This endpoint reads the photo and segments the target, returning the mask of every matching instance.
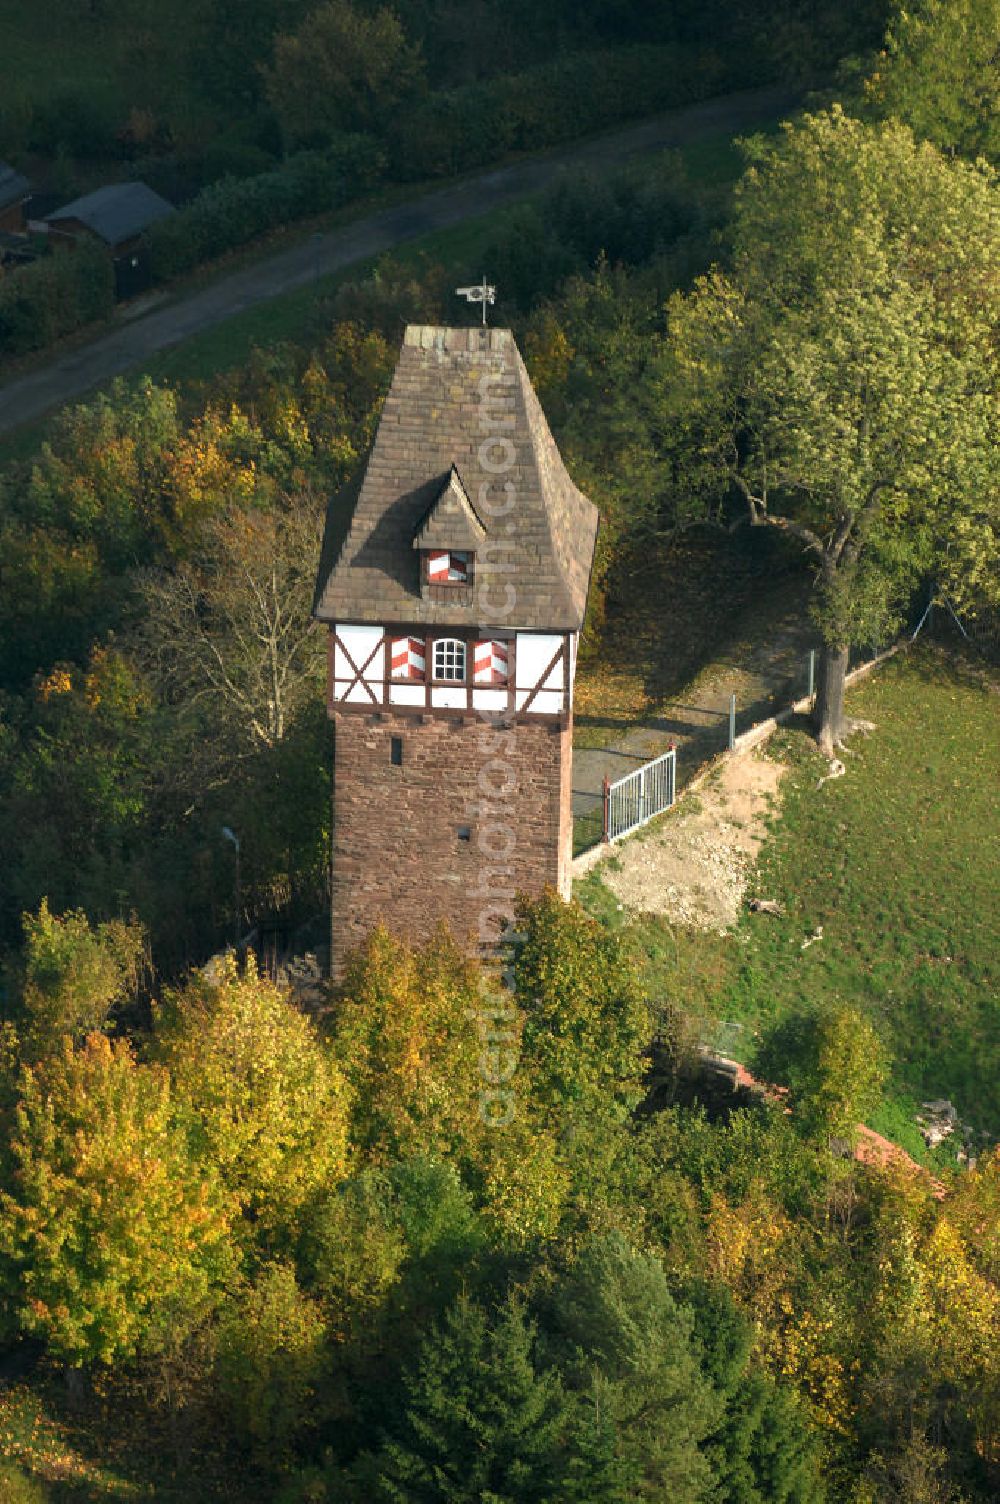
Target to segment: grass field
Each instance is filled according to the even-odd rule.
[[[747,913],[734,933],[724,936],[691,931],[649,918],[632,923],[654,995],[672,999],[701,1018],[704,1035],[746,1059],[760,1025],[801,1006],[848,1000],[869,1014],[891,1050],[893,1065],[886,1109],[872,1124],[900,1139],[914,1099],[950,1096],[965,1122],[1000,1137],[1000,863],[1000,688],[981,669],[929,648],[895,661],[850,694],[850,710],[877,723],[873,735],[855,739],[845,778],[816,787],[825,766],[804,731],[788,731],[775,738],[771,753],[790,763],[782,809],[754,876],[757,893],[780,901],[788,916],[782,921]],[[592,911],[614,926],[624,921],[607,890],[594,875],[579,885],[579,896]],[[800,942],[820,924],[824,939],[803,951]]]
[[[178,0],[160,15],[146,0],[122,0],[113,6],[104,0],[79,0],[74,6],[59,0],[44,5],[28,6],[21,0],[0,0],[0,132],[16,139],[25,116],[37,105],[69,97],[82,101],[117,125],[133,104],[168,112],[193,135],[199,128],[197,101],[191,86],[196,77],[194,47],[205,12],[198,0]]]

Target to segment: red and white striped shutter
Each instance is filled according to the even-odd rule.
[[[500,641],[484,641],[475,643],[474,652],[474,683],[481,684],[503,685],[508,682],[508,645]]]
[[[448,555],[449,565],[447,577],[450,582],[468,582],[468,554],[464,552],[452,552]]]
[[[451,556],[448,551],[440,551],[430,550],[428,556],[428,579],[430,583],[443,583],[448,581],[450,573],[450,564]]]
[[[410,637],[392,640],[391,663],[392,678],[405,678],[413,680],[423,680],[425,676],[426,652],[424,640]]]

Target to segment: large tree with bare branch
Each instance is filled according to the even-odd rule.
[[[824,641],[815,717],[820,745],[829,753],[845,733],[844,683],[850,645],[884,638],[919,580],[931,572],[960,586],[973,574],[996,587],[1000,522],[1000,461],[997,387],[1000,322],[1000,191],[989,168],[950,161],[897,124],[869,127],[835,110],[787,128],[778,145],[751,145],[751,164],[737,194],[731,267],[713,270],[690,294],[673,298],[657,389],[664,459],[672,466],[677,523],[709,520],[777,529],[797,539],[816,564],[815,616]]]
[[[316,692],[323,673],[323,641],[310,614],[323,508],[309,492],[275,499],[266,506],[228,507],[204,525],[198,547],[172,570],[149,573],[141,582],[148,612],[140,654],[165,698],[210,706],[214,725],[228,725],[245,750],[273,747],[283,739],[299,707]]]

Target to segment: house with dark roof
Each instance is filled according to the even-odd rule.
[[[0,162],[0,232],[20,234],[26,231],[26,205],[31,196],[29,180],[6,163]]]
[[[427,938],[443,920],[470,949],[494,943],[502,923],[513,920],[513,895],[570,890],[572,709],[577,640],[584,620],[597,531],[597,512],[567,473],[510,330],[410,326],[371,450],[353,481],[330,502],[313,612],[329,629],[328,710],[334,724],[335,755],[331,957],[336,976],[349,952],[379,920],[411,939]]]
[[[65,246],[71,247],[87,238],[104,246],[112,257],[115,273],[116,294],[120,299],[132,296],[148,287],[150,280],[149,264],[143,236],[155,223],[175,212],[171,204],[140,181],[107,185],[75,200],[47,216],[50,240],[54,247]]]

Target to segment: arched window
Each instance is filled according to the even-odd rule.
[[[435,641],[433,653],[433,678],[439,681],[464,682],[466,675],[466,650],[465,643],[458,639],[442,638]]]

